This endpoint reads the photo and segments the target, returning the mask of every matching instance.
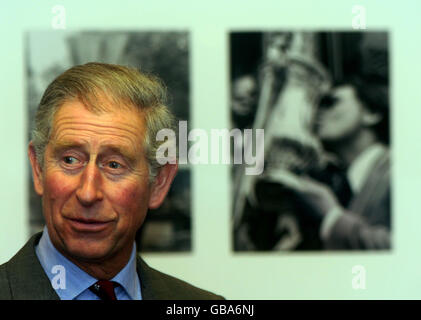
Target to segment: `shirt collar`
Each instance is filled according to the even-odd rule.
[[[75,298],[94,284],[97,280],[81,269],[65,257],[55,248],[50,239],[47,228],[45,225],[42,236],[36,248],[36,253],[44,270],[52,283],[54,278],[57,274],[57,270],[54,266],[63,266],[65,271],[65,289],[55,289],[61,300],[71,300]],[[125,266],[111,281],[116,281],[121,285],[130,297],[132,299],[141,299],[139,278],[136,271],[136,245],[135,242],[128,262]]]
[[[382,144],[376,143],[369,147],[360,154],[351,164],[347,172],[348,179],[351,187],[354,193],[359,192],[362,188],[367,179],[375,165],[377,160],[381,155],[384,152],[385,148]]]
[[[136,245],[134,242],[131,255],[129,260],[125,267],[113,278],[110,280],[116,282],[120,284],[125,290],[129,295],[131,299],[136,300],[140,300],[140,285],[139,281],[135,281],[139,278],[137,274],[136,265]]]

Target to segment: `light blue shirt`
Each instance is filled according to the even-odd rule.
[[[53,245],[50,239],[47,228],[44,227],[43,233],[38,245],[35,248],[36,254],[55,291],[62,300],[101,300],[98,296],[89,290],[89,287],[93,285],[97,280],[81,269],[61,254]],[[136,269],[136,244],[134,244],[130,258],[126,266],[110,281],[114,281],[121,285],[115,288],[115,293],[118,300],[142,300],[140,285],[140,281]],[[58,279],[58,275],[63,276],[64,281]]]

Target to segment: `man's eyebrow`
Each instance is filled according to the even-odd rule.
[[[128,148],[123,147],[112,144],[108,144],[100,147],[100,152],[107,152],[111,151],[112,153],[116,153],[121,155],[133,164],[136,160],[136,155],[134,152],[130,152],[128,149]]]

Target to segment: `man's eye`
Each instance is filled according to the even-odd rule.
[[[71,156],[65,156],[63,159],[63,161],[67,164],[76,164],[78,161],[75,157]]]
[[[112,169],[118,169],[122,168],[122,165],[115,161],[111,161],[108,163],[108,167]]]

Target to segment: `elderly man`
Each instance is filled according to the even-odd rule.
[[[68,300],[171,299],[216,299],[220,297],[150,268],[136,253],[135,234],[144,221],[148,208],[157,208],[163,201],[177,172],[177,164],[173,162],[161,165],[156,158],[156,151],[162,142],[155,139],[157,132],[162,128],[174,128],[174,118],[165,105],[165,91],[158,79],[123,66],[95,63],[88,63],[68,70],[53,81],[44,93],[36,115],[36,124],[28,150],[36,191],[42,198],[42,204],[46,225],[43,232],[35,235],[27,243],[10,261],[0,266],[0,299],[64,299]],[[57,277],[59,273],[66,276],[58,281]]]

